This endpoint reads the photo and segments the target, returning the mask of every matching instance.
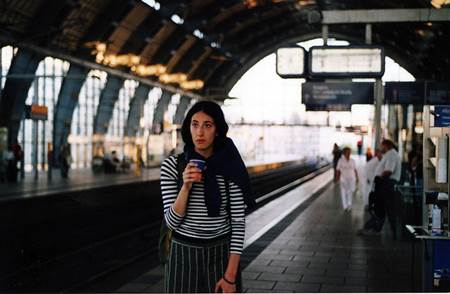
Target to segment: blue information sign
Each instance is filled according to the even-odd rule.
[[[420,105],[424,105],[425,87],[425,82],[385,82],[385,103],[387,104]]]
[[[450,106],[435,106],[434,115],[434,127],[443,127],[450,126]]]
[[[305,104],[306,110],[307,111],[333,111],[337,112],[344,111],[351,111],[351,105],[345,104]]]
[[[427,82],[427,87],[426,104],[431,105],[450,105],[450,83],[440,82],[429,82],[428,84]]]
[[[361,82],[337,82],[333,83],[321,82],[309,82],[302,84],[302,104],[318,105],[339,104],[343,105],[362,104],[373,104],[374,102],[373,83]]]

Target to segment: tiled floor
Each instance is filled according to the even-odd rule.
[[[244,286],[247,292],[382,292],[411,291],[410,284],[410,247],[405,241],[392,241],[386,226],[382,236],[359,236],[355,233],[363,224],[364,211],[360,200],[356,201],[351,212],[343,212],[340,206],[340,196],[336,185],[329,185],[327,189],[297,217],[288,223],[286,227],[244,270]],[[253,244],[258,245],[259,240]]]

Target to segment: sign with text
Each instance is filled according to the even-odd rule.
[[[425,104],[430,105],[450,105],[450,83],[440,82],[429,82],[428,84],[427,82],[426,99]]]
[[[306,111],[351,111],[351,105],[341,104],[325,104],[327,105],[321,104],[306,104],[305,107],[306,107]]]
[[[302,85],[302,103],[305,104],[319,105],[338,104],[342,105],[363,104],[374,104],[374,98],[373,83],[361,82],[338,82],[334,83],[320,82],[308,82],[303,84]]]
[[[419,105],[424,105],[425,87],[425,82],[386,82],[385,87],[385,104]]]
[[[48,107],[44,105],[32,104],[30,105],[25,105],[25,118],[35,120],[47,120],[48,114]]]
[[[450,106],[435,106],[435,109],[433,113],[434,115],[434,127],[445,127],[450,126]]]

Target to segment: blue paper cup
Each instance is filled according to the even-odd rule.
[[[191,158],[190,163],[192,163],[196,164],[197,168],[201,170],[202,171],[204,170],[205,166],[205,161],[200,159],[192,159]]]

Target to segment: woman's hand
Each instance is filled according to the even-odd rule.
[[[221,289],[221,292],[224,293],[235,293],[236,291],[236,286],[235,284],[231,284],[227,282],[222,278],[216,283],[215,289],[215,293],[219,293],[219,289]]]
[[[188,163],[183,173],[183,186],[188,190],[192,189],[192,184],[195,182],[201,182],[203,177],[201,170],[197,168],[197,166],[193,163]]]

